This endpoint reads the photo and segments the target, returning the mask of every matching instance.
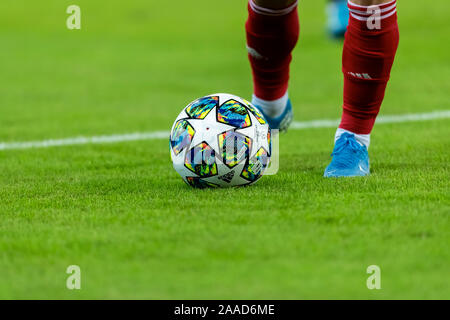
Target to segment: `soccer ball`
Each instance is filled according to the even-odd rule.
[[[220,93],[207,96],[197,99],[185,107],[174,122],[171,132],[170,141],[170,150],[174,168],[188,185],[197,188],[242,186],[255,183],[263,174],[270,162],[271,150],[271,131],[264,117],[250,102],[233,95]]]

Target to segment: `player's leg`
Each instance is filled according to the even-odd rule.
[[[246,24],[247,48],[253,76],[254,90],[252,102],[265,116],[271,128],[275,129],[286,130],[292,120],[292,108],[288,96],[289,67],[291,60],[291,53],[297,42],[299,34],[299,23],[297,9],[297,0],[249,0],[248,8],[249,14]]]
[[[347,0],[328,0],[327,9],[327,26],[328,32],[332,38],[343,38],[347,28],[349,16],[349,12],[347,4]]]
[[[325,176],[359,176],[369,174],[369,160],[367,151],[370,141],[370,135],[384,97],[386,86],[390,77],[390,73],[398,45],[399,37],[396,8],[396,0],[353,0],[348,2],[350,13],[349,25],[345,37],[343,53],[344,97],[343,112],[341,122],[335,136],[335,147],[332,155],[333,159],[325,171]]]

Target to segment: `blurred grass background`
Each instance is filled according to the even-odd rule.
[[[82,30],[67,30],[65,23],[67,18],[66,9],[73,1],[49,0],[34,2],[19,0],[4,0],[0,5],[0,35],[3,49],[0,53],[0,68],[3,74],[0,84],[1,140],[21,140],[146,130],[167,129],[181,108],[196,97],[215,92],[231,92],[248,98],[251,94],[250,71],[246,55],[244,27],[246,12],[245,1],[173,1],[169,4],[156,1],[76,1],[82,11]],[[385,104],[382,113],[395,114],[449,108],[447,93],[450,88],[450,70],[446,42],[450,29],[443,9],[450,6],[445,0],[439,0],[432,6],[419,6],[415,3],[404,1],[399,2],[401,42]],[[341,43],[329,41],[325,35],[324,4],[320,1],[304,1],[300,3],[301,37],[295,53],[292,68],[291,94],[295,107],[297,120],[323,118],[339,118],[342,100]]]

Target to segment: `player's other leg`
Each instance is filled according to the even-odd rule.
[[[254,88],[252,102],[264,115],[272,129],[286,130],[290,124],[293,116],[291,104],[288,95],[289,68],[292,57],[291,53],[297,42],[299,34],[299,22],[297,10],[297,0],[249,0],[248,7],[249,14],[246,26],[248,56],[251,64]]]
[[[332,38],[343,38],[345,34],[348,25],[349,15],[349,11],[347,5],[347,0],[329,0],[326,8],[327,14],[327,26],[328,32]]]
[[[368,175],[370,171],[368,151],[370,140],[370,135],[382,103],[399,41],[396,7],[396,0],[353,0],[348,2],[350,13],[349,25],[345,37],[343,53],[344,95],[343,112],[341,122],[335,134],[335,145],[332,155],[332,161],[325,170],[324,177],[361,176]]]

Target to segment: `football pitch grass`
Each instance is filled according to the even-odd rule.
[[[370,149],[372,176],[358,179],[324,179],[321,174],[329,161],[335,128],[294,129],[280,137],[280,169],[277,175],[264,177],[252,187],[221,190],[193,190],[186,186],[171,166],[167,139],[33,149],[0,151],[0,299],[60,298],[65,299],[105,298],[192,299],[311,299],[320,298],[393,299],[450,299],[450,198],[449,193],[450,119],[437,120],[375,125]],[[76,1],[82,12],[82,30],[65,29],[66,9],[73,1],[15,1],[0,2],[0,71],[0,143],[169,130],[180,110],[193,98],[216,92],[228,92],[250,98],[251,82],[243,30],[246,14],[244,1],[178,1],[167,3],[156,1]],[[435,0],[431,6],[411,1],[399,1],[400,46],[381,115],[424,113],[449,109],[450,69],[448,58],[448,0]],[[342,94],[340,64],[342,44],[325,38],[323,1],[300,1],[301,36],[293,58],[290,93],[297,121],[340,118]],[[66,289],[66,267],[77,264],[81,269],[81,290]],[[381,269],[381,290],[367,290],[367,266],[378,265]]]

